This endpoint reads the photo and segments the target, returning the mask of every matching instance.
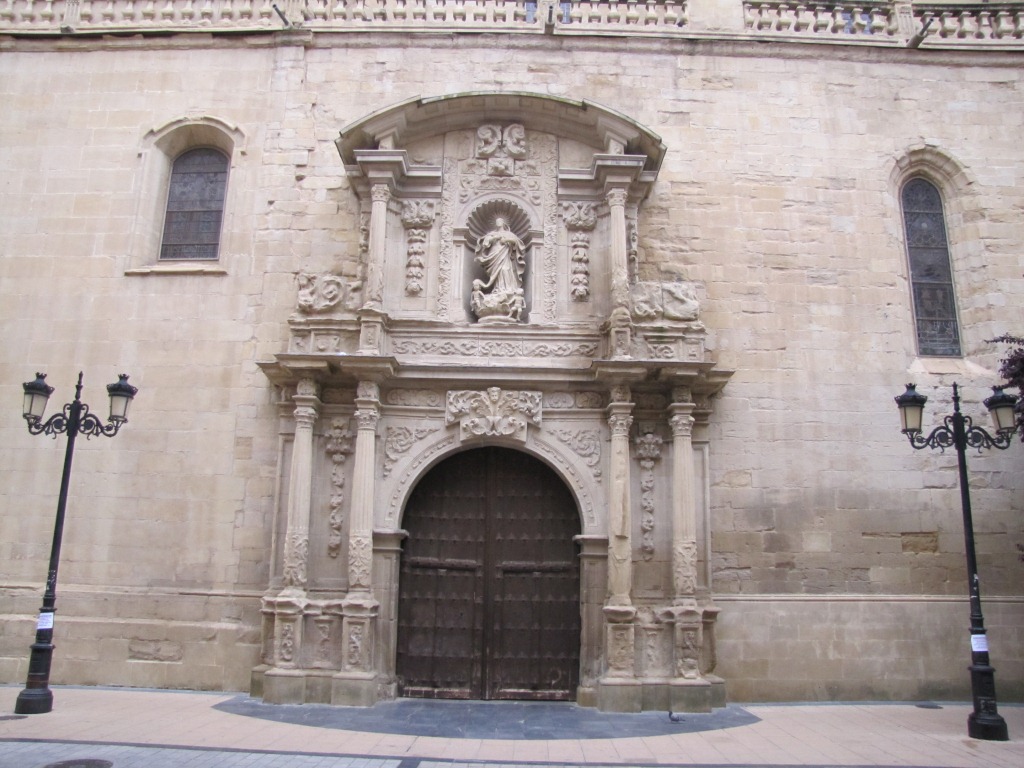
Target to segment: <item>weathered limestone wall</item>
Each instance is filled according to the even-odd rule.
[[[342,126],[402,99],[474,90],[525,91],[596,101],[659,133],[669,150],[657,184],[641,213],[639,266],[642,279],[684,278],[700,287],[702,312],[720,367],[737,371],[715,404],[708,431],[713,586],[723,608],[717,632],[719,669],[734,699],[869,698],[963,695],[967,605],[943,599],[966,591],[954,456],[912,451],[900,434],[893,399],[911,379],[930,397],[927,424],[949,411],[948,384],[963,385],[966,410],[980,421],[1000,351],[985,340],[1024,328],[1021,243],[1024,95],[1019,58],[1008,54],[903,52],[832,47],[505,37],[307,36],[291,38],[186,38],[50,42],[0,39],[5,108],[0,113],[0,320],[5,330],[0,359],[0,524],[0,680],[22,682],[49,545],[63,444],[28,437],[18,411],[20,384],[41,369],[57,389],[49,412],[71,398],[75,373],[85,370],[85,401],[105,412],[104,386],[125,371],[140,388],[128,424],[115,439],[78,443],[58,590],[54,681],[243,689],[259,653],[259,597],[268,584],[278,447],[274,393],[255,363],[284,350],[299,270],[359,273],[358,209],[333,142]],[[231,223],[217,274],[126,273],[156,259],[134,251],[148,132],[182,116],[227,120],[242,133],[229,180]],[[950,170],[947,214],[966,357],[957,361],[916,359],[897,188],[901,161],[918,155]],[[1024,697],[1021,648],[1024,523],[1024,447],[970,457],[983,596],[1001,597],[985,604],[1001,697]]]

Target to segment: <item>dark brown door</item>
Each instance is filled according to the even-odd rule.
[[[579,571],[573,538],[580,530],[573,497],[559,477],[543,463],[526,454],[503,448],[483,448],[455,455],[434,468],[413,490],[403,521],[409,536],[405,543],[400,579],[397,671],[402,696],[486,699],[573,699],[578,681],[580,628]]]

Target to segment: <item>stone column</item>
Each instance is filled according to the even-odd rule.
[[[608,606],[631,606],[632,570],[632,545],[631,541],[632,521],[630,498],[630,468],[629,433],[633,419],[631,415],[633,405],[629,388],[625,386],[617,386],[612,388],[612,401],[607,408],[607,416],[611,434],[608,523],[609,549]]]
[[[375,355],[381,352],[384,319],[383,308],[384,272],[385,264],[388,206],[391,199],[391,191],[388,184],[376,183],[371,186],[371,209],[366,277],[364,288],[364,304],[359,314],[360,322],[359,354]]]
[[[358,383],[355,416],[358,426],[354,452],[354,471],[348,545],[348,594],[342,602],[343,616],[343,663],[341,672],[334,676],[331,700],[335,705],[369,706],[377,701],[377,692],[374,651],[376,622],[380,606],[372,594],[373,526],[375,475],[376,428],[380,417],[379,386],[373,382],[363,381]]]
[[[294,412],[295,424],[289,481],[288,504],[284,546],[283,587],[282,595],[303,595],[307,584],[307,574],[309,539],[309,525],[312,489],[314,427],[319,411],[318,387],[313,379],[302,379],[298,383],[294,401],[296,405]]]
[[[699,667],[703,638],[703,616],[696,601],[697,567],[695,481],[692,444],[693,412],[694,406],[688,389],[678,387],[673,393],[673,403],[668,407],[673,438],[672,502],[672,564],[673,606],[662,613],[661,618],[673,626],[673,679],[670,689],[670,707],[678,711],[709,711],[711,707],[711,684],[701,676]]]
[[[681,388],[673,392],[674,401],[669,408],[673,442],[672,493],[672,568],[673,604],[691,603],[695,598],[697,579],[697,559],[695,481],[692,444],[693,411],[694,407],[688,390]]]
[[[605,711],[640,712],[642,688],[635,674],[635,634],[634,621],[636,610],[631,601],[632,579],[632,564],[629,435],[633,405],[629,388],[615,385],[607,412],[611,435],[608,520],[608,595],[603,611],[605,619],[605,670],[598,689],[598,707]]]
[[[629,280],[627,245],[628,237],[625,210],[627,195],[626,189],[621,187],[612,187],[606,191],[606,198],[609,206],[610,218],[610,270],[612,309],[609,321],[611,356],[615,358],[630,358],[631,346]]]
[[[273,703],[302,703],[305,699],[305,678],[299,664],[302,643],[303,619],[308,600],[306,596],[309,541],[309,527],[312,487],[314,427],[319,411],[318,387],[314,379],[302,379],[298,383],[294,400],[296,406],[294,412],[295,426],[289,479],[288,502],[284,547],[283,580],[282,589],[277,596],[265,600],[265,608],[273,615],[273,644],[272,667],[264,676],[264,700]]]

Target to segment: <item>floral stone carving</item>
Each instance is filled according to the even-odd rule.
[[[492,387],[484,391],[448,391],[445,424],[449,425],[459,421],[463,439],[474,436],[508,436],[525,442],[528,424],[540,426],[542,410],[542,394],[535,391],[505,391],[498,387]]]

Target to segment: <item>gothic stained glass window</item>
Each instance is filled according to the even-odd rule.
[[[228,160],[220,151],[210,148],[201,148],[186,151],[174,161],[170,179],[160,259],[217,260],[225,194]]]
[[[961,356],[956,304],[941,196],[938,189],[926,179],[916,178],[906,183],[902,192],[902,203],[910,271],[910,277],[919,352],[922,356]]]

